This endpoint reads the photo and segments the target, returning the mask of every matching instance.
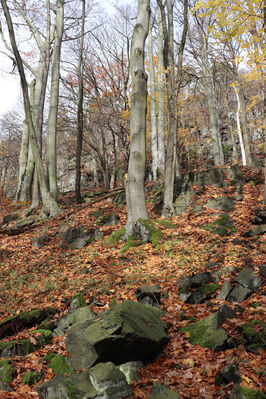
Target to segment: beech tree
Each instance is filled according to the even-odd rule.
[[[149,233],[142,221],[149,220],[145,198],[144,184],[146,157],[146,123],[147,101],[147,76],[144,65],[145,56],[144,49],[149,27],[150,7],[150,0],[139,0],[138,5],[137,20],[134,28],[131,46],[131,69],[132,91],[130,115],[130,153],[128,169],[128,173],[125,179],[128,215],[126,227],[126,231],[127,237],[134,236],[140,236],[146,242],[149,237]]]

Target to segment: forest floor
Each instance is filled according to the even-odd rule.
[[[246,351],[244,345],[218,352],[190,344],[186,335],[177,331],[192,319],[200,320],[219,308],[225,301],[213,298],[211,308],[208,302],[198,305],[185,304],[179,299],[177,285],[181,275],[207,271],[207,265],[211,262],[217,263],[216,269],[232,266],[238,271],[252,262],[253,270],[258,273],[258,265],[265,263],[265,235],[254,238],[243,238],[244,233],[252,227],[250,219],[256,209],[262,206],[263,185],[255,185],[251,182],[244,184],[243,201],[236,202],[235,210],[230,213],[238,233],[228,237],[222,237],[201,229],[200,225],[210,223],[215,212],[204,207],[204,211],[197,214],[187,213],[170,219],[175,228],[156,223],[159,218],[154,212],[151,200],[152,192],[148,193],[148,203],[149,214],[162,234],[160,245],[156,249],[150,242],[121,252],[124,242],[113,245],[108,244],[108,236],[125,225],[127,216],[125,204],[117,207],[111,198],[93,204],[65,205],[72,198],[62,197],[60,203],[65,212],[64,217],[49,219],[43,225],[32,230],[16,236],[0,235],[0,320],[24,311],[51,306],[58,309],[57,320],[68,310],[69,299],[78,292],[82,292],[88,302],[101,303],[102,306],[90,306],[96,314],[108,309],[110,303],[118,303],[127,299],[136,300],[135,291],[141,284],[160,285],[162,292],[161,309],[165,311],[166,319],[172,324],[169,331],[170,341],[159,358],[154,363],[146,365],[139,373],[140,377],[139,381],[133,384],[134,399],[148,398],[154,382],[159,382],[180,393],[180,398],[225,398],[232,389],[233,383],[223,386],[215,386],[215,376],[226,364],[236,362],[241,376],[241,384],[248,388],[262,390],[265,385],[265,352],[261,352],[257,355]],[[39,398],[35,386],[22,385],[22,375],[29,370],[43,371],[44,375],[39,384],[54,377],[51,369],[40,363],[40,359],[49,352],[66,354],[64,339],[56,336],[52,343],[25,357],[15,357],[17,375],[11,385],[15,392],[0,393],[1,399],[17,398],[26,399]],[[97,224],[97,218],[91,214],[102,209],[104,215],[115,213],[121,217],[117,225],[100,227],[104,237],[81,249],[61,249],[58,244],[58,229],[64,224],[84,226],[88,228]],[[229,336],[235,336],[240,326],[254,318],[263,320],[265,313],[265,299],[261,292],[256,292],[240,304],[245,310],[223,325]],[[0,220],[6,214],[22,210],[25,206],[12,205],[11,201],[0,200]],[[47,231],[52,238],[42,249],[32,247],[31,239]],[[201,200],[221,194],[223,189],[207,186]],[[5,340],[29,337],[28,332],[24,331]],[[243,240],[242,244],[234,244],[235,239]],[[229,276],[222,275],[221,285]],[[258,307],[253,307],[254,302],[259,303]]]

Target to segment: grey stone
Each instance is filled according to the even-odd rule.
[[[205,293],[198,291],[193,291],[186,301],[184,301],[184,302],[192,304],[199,304],[203,302],[207,299],[207,295]]]
[[[31,242],[33,247],[37,248],[41,248],[45,246],[50,241],[50,237],[48,235],[44,234],[37,237],[34,237]]]
[[[266,231],[266,224],[261,224],[263,225],[259,225],[247,231],[244,235],[244,237],[254,237],[259,235],[263,235]]]
[[[235,385],[232,390],[230,394],[229,399],[251,399],[249,398],[256,399],[266,399],[266,394],[265,394],[262,392],[261,391],[248,389],[239,385]]]
[[[152,392],[150,396],[149,395],[149,399],[179,399],[180,397],[179,393],[172,390],[158,383],[155,383],[153,386]]]
[[[212,278],[211,274],[208,272],[201,272],[203,273],[198,273],[191,277],[191,287],[200,287],[212,282],[213,281]]]
[[[227,319],[231,319],[235,317],[236,315],[233,309],[229,306],[225,304],[221,306],[218,311],[218,322],[219,326],[223,324]]]
[[[5,382],[0,379],[0,391],[10,392],[14,390]]]
[[[243,286],[252,290],[256,290],[257,289],[261,286],[262,282],[260,278],[256,276],[256,274],[250,269],[244,268],[239,274],[236,279],[237,282]]]
[[[191,190],[188,191],[180,194],[175,201],[175,205],[174,203],[176,214],[179,215],[180,215],[187,211],[187,208],[188,210],[192,198],[195,194],[195,191]]]
[[[236,285],[229,294],[226,299],[228,301],[232,303],[233,302],[240,302],[245,300],[252,292],[253,291],[249,289],[240,285]]]
[[[142,362],[138,361],[132,361],[134,362],[129,362],[122,364],[118,366],[119,369],[125,376],[128,384],[132,384],[134,381],[138,381],[139,380],[138,373],[139,370],[144,367],[144,364]]]
[[[138,301],[153,306],[159,307],[160,303],[161,291],[161,287],[157,285],[153,286],[147,285],[146,285],[139,287],[135,292]]]
[[[264,277],[262,278],[266,278],[266,265],[259,265],[260,274]]]
[[[238,383],[240,383],[241,379],[239,372],[238,373],[238,368],[237,364],[233,363],[232,364],[226,365],[216,376],[216,380],[215,378],[216,384],[216,385],[227,384],[231,382]]]
[[[223,299],[225,300],[232,290],[233,288],[231,284],[231,280],[226,280],[228,281],[225,281],[221,290],[217,296],[218,299]]]
[[[208,170],[205,173],[204,179],[205,185],[220,187],[223,187],[223,182],[225,177],[224,172],[220,169],[216,168],[212,168]]]
[[[78,308],[74,310],[70,311],[58,321],[57,326],[53,333],[55,334],[53,335],[58,335],[65,336],[69,328],[76,324],[83,323],[92,319],[95,318],[95,314],[93,312],[89,307],[85,306],[84,307]]]
[[[68,331],[66,342],[67,349],[71,355],[69,360],[71,365],[74,369],[88,368],[100,362],[104,362],[111,361],[116,364],[120,364],[135,360],[147,361],[158,354],[165,344],[168,342],[169,338],[166,332],[169,326],[168,324],[160,319],[162,312],[154,307],[144,305],[140,303],[131,301],[125,301],[112,307],[95,318],[91,321],[72,326]]]
[[[221,210],[225,212],[229,212],[234,210],[234,200],[228,197],[224,196],[225,197],[221,197],[210,199],[206,204],[206,206],[210,209],[217,209]]]
[[[186,303],[192,294],[192,292],[190,291],[185,291],[187,292],[183,292],[179,294],[179,296],[180,300],[184,302],[185,303]]]
[[[183,275],[180,279],[177,285],[179,290],[186,289],[190,287],[191,287],[191,278],[189,276],[185,275]]]

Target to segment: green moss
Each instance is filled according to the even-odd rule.
[[[0,378],[3,382],[10,383],[11,383],[14,375],[16,371],[15,370],[12,366],[12,363],[8,360],[1,360],[0,363]]]
[[[246,399],[266,399],[266,394],[263,393],[263,392],[256,390],[252,390],[244,387],[240,385],[236,388]]]
[[[62,355],[58,355],[54,356],[49,364],[49,368],[50,366],[55,374],[60,375],[73,371],[72,369],[67,362],[66,358]]]
[[[249,343],[254,344],[264,343],[266,340],[266,324],[259,320],[256,320],[256,319],[246,323],[242,326],[242,330],[244,337]]]
[[[32,324],[36,323],[36,321],[42,317],[43,314],[43,320],[47,315],[48,314],[55,314],[56,310],[52,308],[48,308],[46,309],[38,309],[22,313],[3,320],[0,324],[0,327],[6,324],[13,322],[15,323],[17,320],[21,320],[25,321],[26,326],[27,324],[32,322]]]
[[[234,226],[232,218],[227,214],[223,214],[219,219],[212,223],[208,225],[201,226],[201,228],[207,231],[209,231],[213,233],[218,234],[223,237],[224,236],[235,234],[237,231]]]
[[[101,215],[102,217],[103,211],[104,210],[99,210],[97,211],[96,211],[90,214],[90,216],[92,216],[96,218],[100,217]]]
[[[73,384],[73,383],[70,378],[68,378],[65,380],[67,388],[67,393],[69,397],[69,399],[74,399],[75,397],[76,388],[75,387]]]
[[[255,309],[261,306],[262,305],[258,302],[254,302],[250,304],[250,307],[255,308]]]
[[[82,307],[87,306],[87,305],[86,301],[84,297],[81,293],[78,293],[74,295],[72,299],[72,300],[77,299],[77,307],[80,307],[78,308]]]
[[[114,245],[119,242],[126,233],[126,231],[125,227],[121,228],[120,230],[113,232],[111,236],[109,237],[108,241],[110,245]]]
[[[34,384],[40,381],[42,377],[43,374],[39,372],[36,372],[30,371],[26,373],[25,373],[22,378],[22,383],[25,384],[29,385],[29,386]]]
[[[152,220],[150,219],[145,220],[143,219],[139,219],[138,221],[145,229],[147,231],[150,233],[150,237],[149,241],[153,244],[155,248],[159,248],[159,240],[160,240],[162,235],[161,231],[156,228]]]
[[[219,284],[209,284],[198,288],[197,291],[199,291],[207,295],[212,295],[216,293],[221,287]]]
[[[176,225],[169,221],[165,219],[159,219],[154,221],[156,222],[164,227],[171,229],[176,229]]]
[[[143,244],[144,243],[137,238],[139,237],[131,236],[127,238],[129,239],[128,240],[126,244],[124,244],[120,251],[122,253],[126,252],[129,249],[133,247],[137,247]]]
[[[46,362],[48,363],[52,361],[51,360],[56,356],[56,353],[52,353],[54,352],[50,353],[49,353],[45,356],[41,358],[41,363]]]

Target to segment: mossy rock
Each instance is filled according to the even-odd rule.
[[[126,230],[124,226],[123,228],[119,229],[119,230],[112,233],[108,240],[108,241],[110,245],[114,245],[120,241],[125,236],[126,232]]]
[[[149,236],[148,242],[150,242],[155,246],[153,247],[158,248],[159,243],[159,239],[160,241],[162,235],[161,231],[156,228],[152,220],[150,219],[145,220],[143,219],[139,219],[138,222],[141,226],[142,225],[144,229],[148,232]]]
[[[150,394],[149,399],[179,399],[180,397],[179,393],[172,390],[158,383],[155,383],[153,387],[151,395]]]
[[[240,385],[235,385],[230,395],[229,399],[231,398],[234,399],[266,399],[266,394],[263,393],[263,392],[256,390],[249,389],[244,387]]]
[[[117,224],[119,221],[120,217],[118,215],[114,214],[110,214],[108,215],[102,216],[98,219],[97,224],[97,225],[102,226],[109,225],[113,226]]]
[[[198,344],[198,345],[212,349],[216,351],[221,350],[224,346],[228,338],[226,331],[223,328],[219,328],[218,312],[212,314],[206,318],[200,321],[195,323],[191,323],[184,327],[179,331],[189,333],[188,335],[189,342],[194,345]]]
[[[6,319],[0,323],[0,338],[3,338],[7,336],[12,335],[16,332],[20,331],[26,328],[30,328],[46,319],[50,315],[54,314],[58,311],[52,308],[48,308],[44,309],[38,309],[22,313]]]
[[[7,358],[11,357],[15,355],[21,356],[25,356],[31,353],[50,342],[53,333],[49,330],[37,330],[29,332],[31,334],[39,332],[42,336],[34,337],[36,343],[29,339],[15,340],[7,342],[0,342],[0,357]]]
[[[75,309],[83,307],[88,305],[87,304],[86,301],[84,297],[81,293],[78,293],[74,295],[71,302],[70,307],[71,310],[75,310]]]
[[[43,375],[43,373],[39,372],[30,371],[26,373],[22,376],[22,382],[25,386],[26,384],[30,386],[40,381]]]
[[[214,284],[208,284],[201,287],[198,287],[197,290],[198,291],[207,295],[207,298],[209,298],[215,295],[217,291],[222,287],[218,284],[212,283]]]
[[[12,363],[8,360],[1,360],[0,363],[0,380],[1,380],[6,383],[11,383],[15,374],[16,374],[16,370],[12,365]]]
[[[224,236],[228,236],[236,233],[237,231],[234,226],[234,224],[232,218],[227,214],[223,214],[219,219],[209,225],[199,226],[203,229],[219,235],[222,237]]]
[[[266,324],[259,320],[256,320],[256,319],[246,323],[242,326],[242,332],[245,339],[249,344],[264,344],[266,341]]]
[[[52,368],[53,372],[57,375],[62,375],[69,372],[73,371],[67,361],[67,358],[62,355],[58,354],[59,355],[54,356],[49,364],[49,367]]]

